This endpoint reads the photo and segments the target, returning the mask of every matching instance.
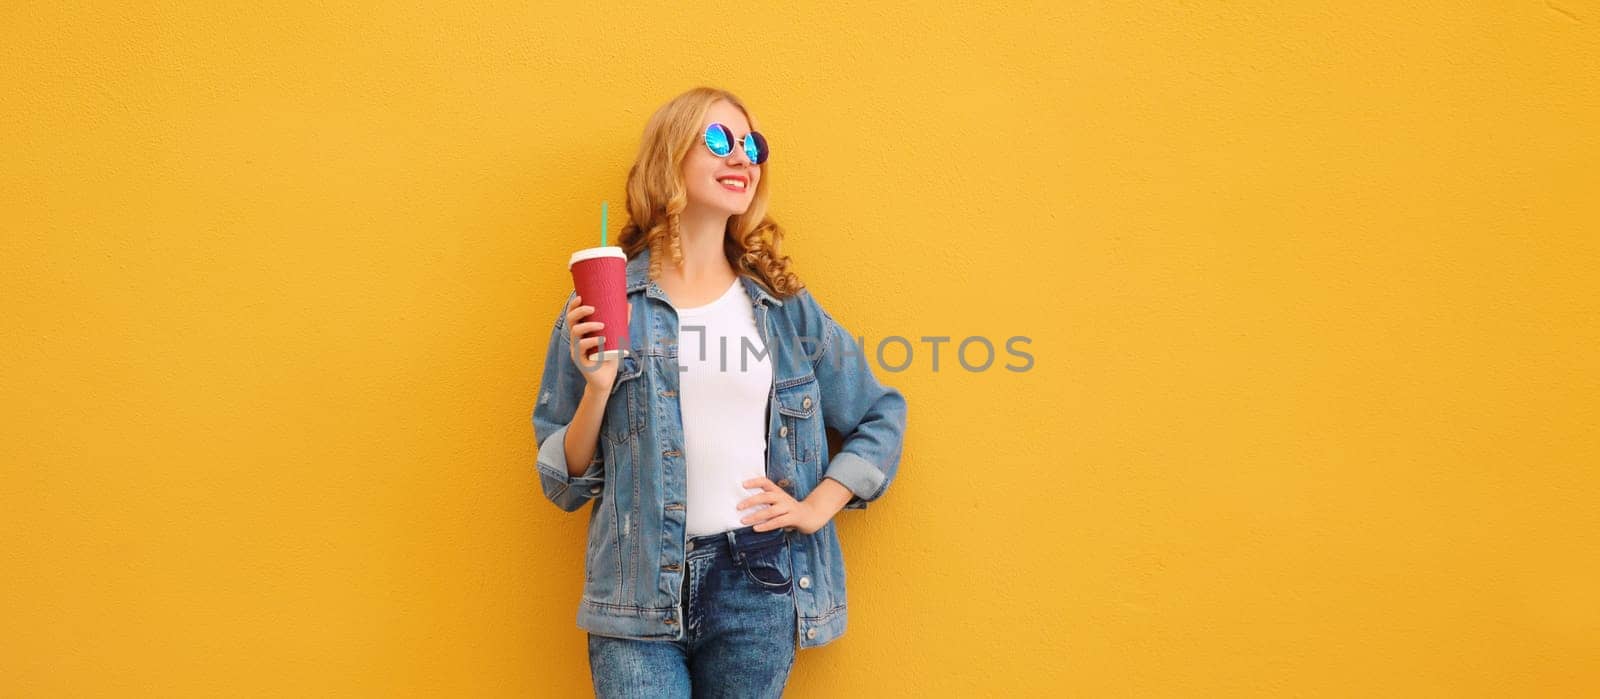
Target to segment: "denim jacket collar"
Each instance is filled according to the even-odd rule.
[[[646,247],[627,262],[626,273],[627,293],[631,294],[643,290],[650,296],[665,299],[665,295],[649,276],[650,249]],[[759,283],[745,274],[738,274],[739,278],[751,300],[753,305],[770,304],[782,307],[783,301],[772,295]]]

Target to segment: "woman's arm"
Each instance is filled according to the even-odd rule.
[[[758,532],[784,526],[810,535],[824,526],[842,509],[864,509],[868,503],[881,497],[897,473],[906,425],[906,401],[899,391],[878,382],[857,340],[820,307],[807,289],[793,297],[800,309],[796,322],[802,345],[809,345],[820,337],[821,350],[811,364],[819,387],[825,427],[844,436],[842,448],[831,459],[824,475],[801,502],[764,476],[742,482],[745,487],[759,487],[762,491],[737,504],[741,512],[764,502],[771,506],[743,516],[740,523],[754,525]]]
[[[606,365],[588,372],[578,366],[570,336],[574,331],[581,335],[593,328],[582,323],[568,324],[587,314],[578,305],[575,292],[569,296],[561,316],[556,319],[547,347],[538,398],[532,417],[538,449],[537,469],[545,496],[564,511],[574,511],[601,492],[605,480],[603,458],[598,446],[599,434],[611,384],[615,379],[617,359],[609,360]],[[589,352],[596,337],[581,341],[576,351]]]
[[[848,331],[824,310],[807,289],[795,298],[802,300],[807,330],[822,337],[821,352],[813,362],[813,369],[818,378],[825,425],[844,437],[839,453],[831,457],[824,480],[832,480],[852,494],[843,508],[864,509],[868,503],[881,497],[897,474],[904,438],[907,410],[906,400],[899,391],[878,381],[856,336]]]
[[[818,484],[806,497],[805,501],[813,504],[826,513],[829,518],[845,507],[854,497],[852,491],[838,481],[824,476]]]
[[[586,385],[571,421],[567,425],[563,443],[566,460],[567,473],[575,477],[583,474],[582,466],[590,462],[596,453],[599,432],[609,393],[599,393],[594,387]]]

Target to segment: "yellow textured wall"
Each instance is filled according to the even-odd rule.
[[[546,337],[567,288],[566,253],[591,242],[601,199],[616,209],[644,119],[665,99],[697,83],[725,86],[747,99],[772,139],[774,205],[799,271],[841,320],[862,335],[1032,337],[1033,371],[966,373],[945,349],[936,373],[922,344],[910,370],[881,376],[907,393],[912,421],[900,477],[880,505],[838,515],[850,569],[851,627],[837,643],[800,655],[791,695],[1361,696],[1556,696],[1600,693],[1597,316],[1600,5],[1590,0],[1426,4],[1342,1],[1318,3],[962,3],[960,9],[843,2],[801,12],[736,4],[594,10],[577,3],[457,3],[444,8],[16,3],[0,7],[0,696],[582,695],[590,690],[582,632],[575,627],[585,516],[559,512],[538,491],[530,417]]]

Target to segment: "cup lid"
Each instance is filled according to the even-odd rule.
[[[596,258],[605,257],[616,257],[626,260],[626,254],[620,246],[603,246],[579,250],[573,253],[569,260],[569,267],[580,261]]]

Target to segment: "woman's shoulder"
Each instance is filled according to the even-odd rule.
[[[805,316],[821,312],[821,306],[818,300],[809,287],[802,287],[786,296],[781,296],[782,308],[786,313],[792,316]]]
[[[830,339],[829,335],[837,331],[838,325],[816,294],[808,287],[803,287],[783,300],[782,310],[789,319],[796,336],[804,338],[814,338],[814,342],[825,343]]]

